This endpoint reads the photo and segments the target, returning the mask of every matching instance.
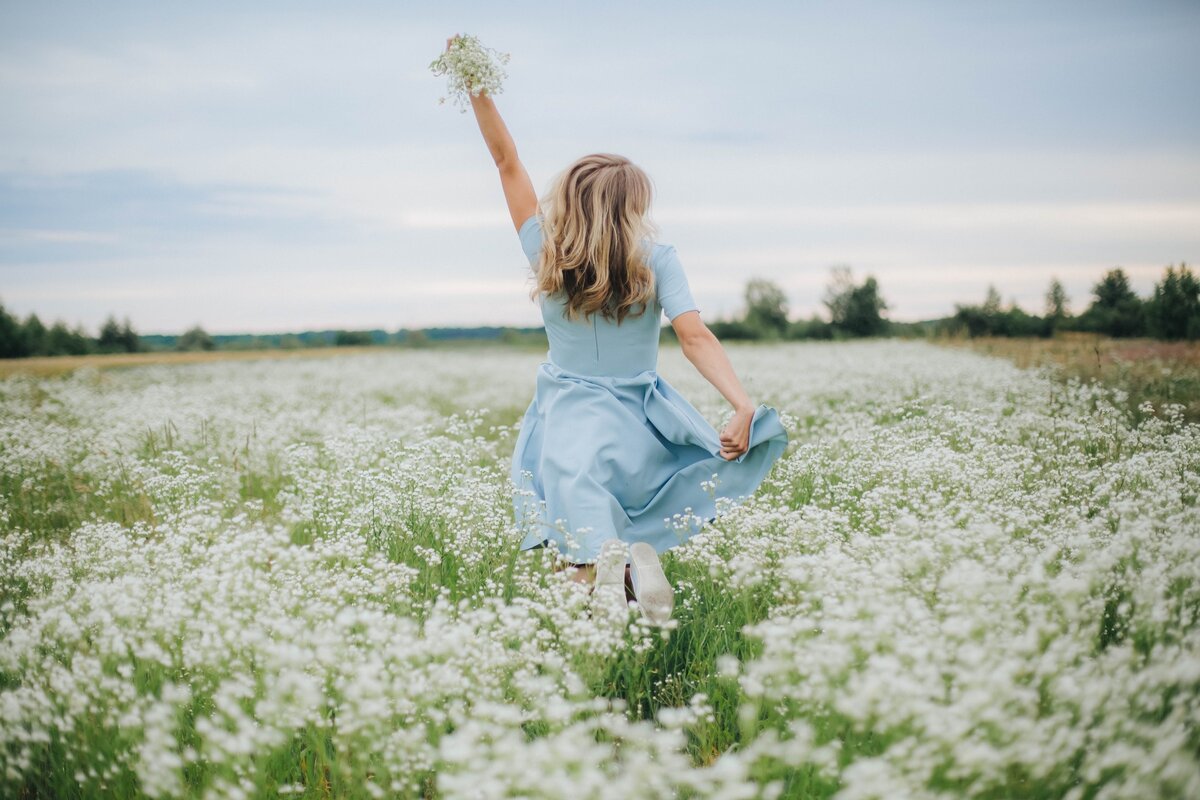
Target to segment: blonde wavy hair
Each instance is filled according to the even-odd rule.
[[[654,297],[655,283],[650,261],[651,245],[660,231],[648,215],[654,191],[648,175],[623,155],[596,153],[582,156],[555,177],[547,194],[541,199],[543,247],[533,268],[536,286],[530,292],[531,299],[543,292],[566,297],[565,312],[568,320],[585,319],[598,312],[605,318],[620,323],[627,315],[638,316],[646,311]]]

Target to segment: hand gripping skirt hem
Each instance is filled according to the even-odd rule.
[[[554,542],[570,560],[580,563],[594,562],[605,539],[616,537],[628,543],[648,542],[660,553],[687,540],[716,517],[718,497],[737,503],[755,492],[789,442],[776,409],[760,403],[752,417],[748,450],[733,461],[721,457],[719,434],[698,411],[654,369],[626,377],[581,375],[545,360],[538,367],[535,395],[524,415],[512,457],[513,509],[518,526],[526,532],[520,547],[525,550]]]

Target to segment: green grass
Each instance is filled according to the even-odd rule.
[[[1143,403],[1151,402],[1157,415],[1161,415],[1166,404],[1182,405],[1185,418],[1192,422],[1200,422],[1200,342],[1167,342],[1149,339],[1116,339],[1098,335],[1071,332],[1048,339],[1031,338],[991,337],[934,340],[944,345],[969,348],[974,351],[1009,359],[1022,368],[1046,366],[1054,367],[1064,379],[1073,378],[1086,382],[1094,380],[1127,393],[1126,406],[1136,420],[1147,415],[1139,410]]]

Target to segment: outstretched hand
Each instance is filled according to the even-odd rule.
[[[720,455],[727,460],[734,460],[748,450],[750,426],[754,413],[753,408],[736,412],[720,433]]]

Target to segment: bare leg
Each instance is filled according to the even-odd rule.
[[[569,578],[576,583],[585,583],[594,585],[596,580],[596,564],[573,564],[569,561],[558,569],[569,571]],[[629,574],[629,565],[625,564],[625,600],[631,602],[635,600],[634,593],[634,581]]]
[[[570,579],[576,582],[588,584],[594,584],[596,568],[594,564],[574,564],[568,563],[565,567],[568,571]]]
[[[596,568],[594,564],[576,564],[567,562],[561,569],[571,569],[569,577],[576,582],[588,584],[594,584]],[[631,601],[635,599],[632,588],[632,583],[630,575],[630,566],[626,564],[625,571],[625,588],[627,601]]]

